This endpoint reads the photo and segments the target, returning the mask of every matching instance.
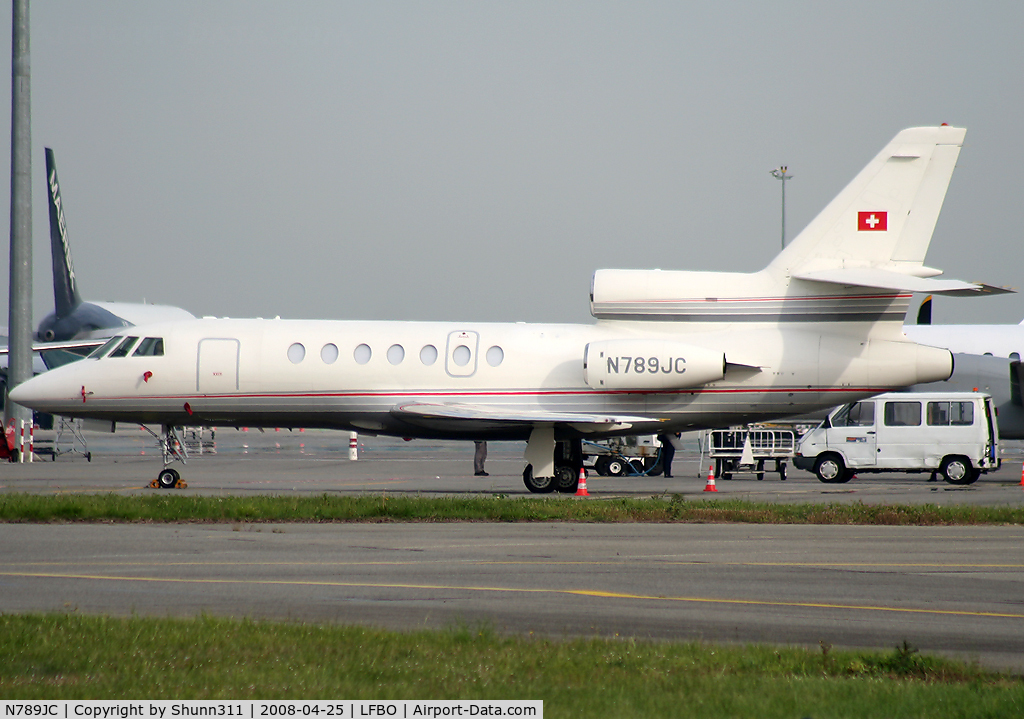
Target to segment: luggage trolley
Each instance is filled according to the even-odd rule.
[[[752,426],[713,430],[708,435],[708,456],[715,460],[715,475],[717,479],[730,480],[733,474],[744,473],[753,473],[759,481],[764,479],[766,461],[774,460],[774,470],[783,482],[787,479],[787,460],[795,455],[795,432],[791,429],[772,428],[759,425]],[[743,455],[749,438],[751,462],[743,463]]]

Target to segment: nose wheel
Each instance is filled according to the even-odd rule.
[[[187,488],[187,483],[180,478],[180,474],[173,468],[166,468],[161,471],[156,479],[152,481],[150,486],[154,488],[170,489],[173,488]]]

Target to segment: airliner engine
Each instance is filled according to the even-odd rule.
[[[588,343],[584,352],[584,379],[587,385],[595,389],[657,390],[697,387],[724,378],[726,360],[723,352],[671,341],[623,339]]]

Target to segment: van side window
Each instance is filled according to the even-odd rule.
[[[921,403],[913,401],[886,401],[884,407],[884,424],[887,426],[920,426],[921,422]]]
[[[927,409],[927,422],[929,426],[968,426],[974,423],[974,407],[972,402],[929,402]]]

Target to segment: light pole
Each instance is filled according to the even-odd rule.
[[[791,179],[792,175],[786,174],[789,166],[782,166],[777,169],[771,170],[770,174],[777,179],[781,180],[782,184],[782,208],[781,231],[781,245],[784,250],[786,233],[785,229],[786,225],[785,220],[785,183],[787,179]]]

